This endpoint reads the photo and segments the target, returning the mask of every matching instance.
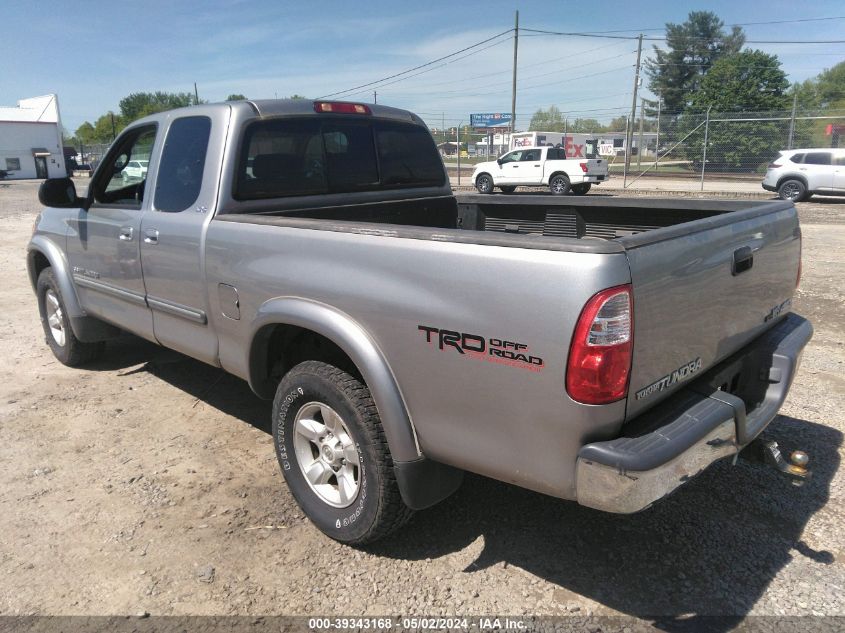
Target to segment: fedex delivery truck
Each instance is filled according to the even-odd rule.
[[[511,134],[510,150],[525,148],[550,146],[565,149],[566,158],[598,158],[598,139],[588,134],[532,131]]]

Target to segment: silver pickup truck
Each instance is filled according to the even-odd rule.
[[[384,536],[404,523],[413,511],[431,506],[455,491],[467,470],[609,512],[630,513],[648,507],[714,462],[746,449],[775,416],[788,391],[813,328],[789,309],[800,274],[801,232],[792,202],[727,202],[536,196],[454,196],[430,133],[421,119],[410,112],[377,105],[298,100],[238,102],[175,110],[136,121],[117,138],[94,175],[86,197],[80,199],[70,179],[47,180],[39,190],[43,209],[28,247],[27,265],[49,347],[61,362],[76,367],[101,355],[107,340],[127,331],[240,376],[261,398],[274,399],[272,427],[278,460],[291,492],[315,526],[339,541],[360,544]],[[124,177],[130,161],[149,161],[146,173]],[[778,463],[800,478],[803,463],[788,464]]]

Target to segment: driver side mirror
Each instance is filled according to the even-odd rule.
[[[501,166],[503,163],[504,162],[502,158],[498,158],[496,162],[497,162],[497,164]]]
[[[45,207],[68,208],[78,207],[82,206],[82,201],[78,198],[75,186],[73,182],[70,178],[54,178],[45,180],[40,186],[38,195],[40,203]]]

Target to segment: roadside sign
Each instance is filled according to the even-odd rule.
[[[504,128],[510,126],[512,119],[512,113],[477,113],[470,115],[470,125],[474,128]]]

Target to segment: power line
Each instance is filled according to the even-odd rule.
[[[539,29],[531,29],[525,28],[524,31],[541,35],[585,37],[636,40],[639,36],[617,35],[584,32],[569,32],[551,31]],[[744,44],[838,44],[845,43],[845,40],[745,40]],[[657,41],[662,42],[667,40],[666,36],[660,37],[643,37],[643,41]],[[708,38],[687,38],[687,40],[710,41]]]
[[[423,89],[420,93],[399,93],[402,94],[429,94],[426,88],[437,86],[455,84],[455,83],[466,84],[467,79],[463,78],[426,84],[419,87]],[[549,59],[525,65],[520,64],[519,71],[538,66],[550,64],[554,62],[569,59],[573,56],[570,54],[563,56]],[[472,76],[472,79],[480,79],[502,75],[511,75],[512,69],[483,74],[476,74]],[[579,55],[584,55],[588,53],[604,49],[626,43],[624,42],[614,42],[608,45],[605,45],[579,52]],[[573,68],[578,68],[583,66],[590,65],[615,58],[616,57],[611,57],[576,66],[567,66],[565,70],[570,70]],[[510,41],[510,39],[500,41],[501,44]],[[467,55],[458,59],[463,59],[469,56]],[[500,43],[497,43],[492,46],[498,45]],[[445,93],[435,93],[438,94],[447,94]],[[487,49],[479,49],[483,51]],[[628,55],[632,53],[624,53]]]
[[[506,38],[482,48],[477,49],[462,56],[448,61],[437,66],[431,67],[416,73],[401,77],[392,81],[381,83],[376,87],[380,88],[398,83],[406,80],[444,67],[450,64],[464,59],[494,47],[508,42],[513,38]],[[369,89],[356,92],[342,91],[346,97],[350,97],[360,94],[369,93]]]
[[[513,29],[509,29],[496,35],[439,58],[398,73],[364,84],[349,89],[338,91],[317,98],[323,99],[368,87],[371,87],[382,82],[402,76],[450,58],[492,41],[502,36],[513,32]]]
[[[425,95],[441,95],[466,94],[466,89],[443,91],[432,91],[428,89],[432,86],[441,84],[430,84],[421,86],[419,91],[406,92],[400,93],[392,93],[394,96],[398,94],[407,96],[424,94]],[[592,66],[599,63],[632,54],[637,51],[631,51],[586,63],[573,66],[567,66],[567,71],[588,66]],[[561,70],[554,70],[554,71],[532,75],[521,79],[520,82],[527,80],[534,79],[552,74],[560,74]],[[462,79],[443,83],[462,83],[466,86],[468,80]],[[553,84],[545,83],[541,85],[555,85]],[[473,79],[481,78],[476,75]],[[570,78],[563,81],[570,81]],[[510,71],[504,71],[509,73]]]
[[[845,16],[833,16],[831,17],[811,18],[788,20],[753,22],[724,24],[728,27],[741,26],[771,25],[776,24],[798,23],[837,20],[845,19]],[[604,34],[627,33],[638,33],[648,31],[663,31],[667,27],[657,27],[633,29],[622,29],[598,31],[590,31],[591,34]]]

